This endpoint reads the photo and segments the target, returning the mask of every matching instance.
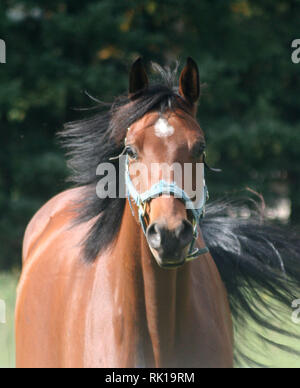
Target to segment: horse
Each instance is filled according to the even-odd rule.
[[[75,187],[57,195],[39,210],[27,227],[23,248],[23,268],[18,287],[15,319],[16,333],[16,366],[23,368],[117,368],[174,367],[229,368],[250,360],[235,339],[239,328],[244,328],[251,319],[261,326],[283,334],[291,334],[276,323],[269,323],[260,306],[272,312],[271,302],[266,302],[259,290],[275,298],[277,303],[289,306],[300,286],[299,243],[296,235],[281,228],[264,223],[255,213],[250,219],[229,216],[228,209],[236,206],[231,203],[217,202],[206,205],[207,189],[203,175],[200,181],[200,204],[171,176],[163,180],[160,169],[156,178],[148,183],[152,163],[183,166],[190,163],[193,172],[186,175],[193,187],[197,178],[197,165],[208,168],[205,157],[205,135],[197,120],[197,106],[201,90],[198,66],[192,58],[188,59],[179,76],[179,86],[174,86],[176,73],[155,65],[161,76],[160,82],[150,83],[143,61],[139,57],[131,67],[129,77],[129,93],[118,98],[106,109],[87,119],[69,123],[59,135],[68,152],[69,165]],[[107,184],[120,190],[124,179],[125,195],[97,196],[99,181],[98,167],[104,163],[112,165],[117,173]],[[147,167],[136,180],[133,175],[133,168],[138,162]]]

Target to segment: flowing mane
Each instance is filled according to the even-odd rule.
[[[239,207],[233,202],[216,202],[208,205],[205,217],[202,221],[201,230],[227,289],[235,330],[235,354],[237,364],[243,366],[266,366],[253,361],[264,344],[268,345],[270,350],[281,351],[300,356],[300,352],[291,346],[287,346],[282,343],[289,339],[300,340],[300,327],[292,323],[292,302],[300,297],[300,246],[299,233],[284,226],[273,225],[263,220],[258,210],[252,210],[251,217],[247,219],[240,217],[228,217],[229,211],[239,214]],[[246,343],[250,333],[254,343]]]
[[[228,293],[236,331],[236,360],[241,365],[247,365],[254,360],[247,351],[243,338],[244,330],[253,330],[258,339],[282,350],[300,355],[296,350],[269,339],[268,335],[263,335],[255,329],[255,323],[271,332],[300,340],[300,336],[292,332],[279,317],[282,308],[289,311],[292,301],[300,297],[300,245],[298,236],[284,227],[273,226],[261,221],[260,217],[255,213],[248,219],[228,216],[228,210],[235,206],[231,203],[222,203],[218,202],[209,204],[205,217],[201,222],[201,229],[206,243],[217,266]],[[177,72],[154,65],[160,76],[160,80],[141,92],[131,97],[125,96],[117,98],[112,104],[99,105],[106,110],[88,119],[66,124],[64,131],[59,134],[68,153],[71,175],[70,179],[75,185],[83,188],[83,197],[77,205],[78,214],[75,223],[82,223],[95,219],[94,223],[83,242],[83,257],[88,262],[93,262],[99,254],[113,243],[119,231],[126,200],[122,198],[111,198],[101,199],[96,196],[96,186],[100,178],[96,174],[97,166],[120,154],[123,149],[127,128],[150,111],[162,112],[178,109],[190,113],[190,107],[180,95],[174,81]],[[118,161],[113,161],[118,172],[119,166]],[[252,344],[246,344],[249,348]]]

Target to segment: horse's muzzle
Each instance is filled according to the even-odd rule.
[[[159,265],[164,268],[173,268],[178,267],[184,264],[188,249],[193,240],[193,226],[189,221],[184,219],[175,229],[169,229],[164,221],[159,222],[155,222],[149,225],[146,232],[147,241],[156,260]]]

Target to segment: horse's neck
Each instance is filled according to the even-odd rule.
[[[188,330],[188,326],[191,318],[190,314],[194,312],[193,308],[188,313],[187,309],[192,307],[191,292],[192,280],[191,282],[190,266],[187,265],[181,269],[171,270],[160,269],[149,251],[146,241],[142,246],[142,260],[145,290],[146,315],[156,366],[168,366],[175,354],[178,343]]]
[[[122,341],[135,347],[130,354],[122,354],[122,361],[125,367],[132,362],[138,366],[149,366],[149,362],[155,366],[167,366],[172,358],[177,345],[176,341],[181,338],[183,333],[188,330],[188,326],[192,318],[194,311],[192,306],[190,265],[186,265],[182,269],[166,270],[159,268],[151,253],[141,228],[133,217],[127,202],[119,235],[114,252],[118,252],[119,258],[112,263],[114,267],[112,273],[116,273],[113,284],[115,295],[115,314],[123,317],[115,327],[115,333],[117,337],[122,335]],[[133,354],[137,355],[135,360],[131,359]],[[123,346],[122,349],[129,349],[130,346]]]

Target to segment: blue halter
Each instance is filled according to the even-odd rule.
[[[139,221],[142,227],[145,236],[147,227],[145,219],[147,203],[161,195],[174,195],[174,197],[181,199],[192,213],[193,217],[193,238],[186,261],[190,261],[197,258],[201,255],[209,252],[207,247],[201,249],[197,248],[193,248],[198,237],[198,228],[201,217],[204,217],[206,200],[208,199],[208,192],[206,184],[204,187],[204,195],[203,202],[200,208],[196,208],[190,198],[183,189],[182,189],[174,182],[169,183],[163,180],[162,180],[155,184],[148,190],[140,194],[135,188],[132,182],[129,171],[129,158],[127,154],[126,158],[125,175],[125,179],[127,191],[127,197],[133,214],[134,216],[134,212],[131,199],[132,198],[137,205]]]

